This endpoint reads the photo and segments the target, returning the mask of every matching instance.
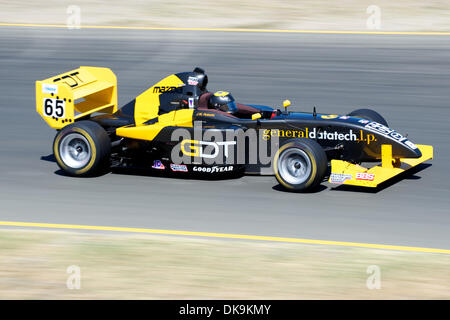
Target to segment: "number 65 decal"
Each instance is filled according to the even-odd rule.
[[[43,103],[44,111],[43,109],[44,116],[51,117],[61,118],[65,118],[65,101],[61,99],[59,99],[45,98]]]

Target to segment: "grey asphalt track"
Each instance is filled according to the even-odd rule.
[[[106,30],[78,30],[0,27],[0,220],[150,228],[307,238],[329,240],[443,248],[450,249],[450,143],[450,36],[350,35],[276,34],[205,32]],[[54,133],[35,112],[34,82],[75,68],[81,65],[110,67],[117,74],[119,99],[122,105],[166,75],[200,66],[206,69],[210,80],[209,90],[227,89],[242,103],[278,105],[287,97],[292,101],[295,110],[311,110],[315,105],[319,112],[346,113],[363,106],[371,106],[387,118],[391,126],[418,144],[433,144],[436,156],[432,165],[376,193],[335,189],[326,182],[319,192],[308,194],[294,194],[277,190],[275,178],[250,176],[224,181],[202,181],[115,174],[83,179],[59,175],[56,163],[40,159],[50,154]]]

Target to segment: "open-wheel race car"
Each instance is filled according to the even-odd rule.
[[[78,176],[95,175],[112,167],[143,167],[151,170],[208,175],[218,175],[235,172],[273,174],[281,185],[292,191],[303,191],[316,187],[327,177],[330,183],[371,187],[375,187],[387,180],[433,157],[433,146],[416,145],[397,132],[389,128],[385,119],[375,111],[368,109],[358,109],[346,115],[324,114],[313,112],[288,112],[289,100],[284,101],[282,110],[265,106],[240,104],[226,91],[211,92],[207,90],[208,78],[203,69],[197,68],[193,71],[173,74],[163,79],[119,109],[117,105],[117,80],[111,69],[94,67],[81,67],[66,73],[36,82],[36,99],[37,111],[49,126],[58,130],[52,146],[58,166],[69,175]],[[375,163],[369,168],[360,165],[367,162]]]

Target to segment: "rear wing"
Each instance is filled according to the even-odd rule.
[[[117,111],[117,80],[115,75],[109,68],[87,67],[83,66],[79,68],[41,81],[36,81],[36,110],[42,117],[46,121],[49,126],[55,129],[60,129],[68,124],[72,123],[93,113],[113,113]]]

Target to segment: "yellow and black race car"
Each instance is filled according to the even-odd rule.
[[[281,185],[292,191],[303,191],[316,187],[327,175],[330,183],[372,187],[376,187],[383,182],[433,157],[433,147],[424,145],[415,145],[404,136],[389,128],[385,119],[375,111],[368,109],[356,110],[347,115],[337,115],[286,111],[290,104],[288,100],[283,101],[284,110],[258,105],[245,105],[236,102],[230,93],[223,91],[212,93],[207,90],[208,78],[203,69],[197,68],[193,71],[173,74],[163,79],[121,108],[117,108],[117,83],[115,75],[109,68],[81,67],[67,73],[36,82],[36,99],[37,111],[50,126],[58,131],[53,143],[53,151],[59,167],[70,175],[79,176],[94,175],[114,167],[143,167],[152,170],[209,175],[213,176],[236,172],[267,174],[274,174]],[[361,166],[363,162],[377,162],[369,168]]]

